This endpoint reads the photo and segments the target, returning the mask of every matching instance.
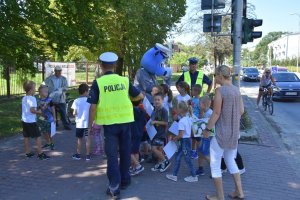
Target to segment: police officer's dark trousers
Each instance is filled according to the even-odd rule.
[[[111,190],[117,190],[120,185],[125,185],[130,183],[130,178],[129,169],[131,161],[130,153],[131,145],[131,136],[130,123],[123,123],[125,124],[104,125],[105,147],[105,152],[107,156],[107,174],[109,181],[109,186]],[[120,155],[120,164],[118,161],[118,152]]]

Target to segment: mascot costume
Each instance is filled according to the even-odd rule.
[[[154,47],[148,50],[143,56],[141,60],[141,68],[137,71],[134,82],[134,86],[146,94],[147,99],[152,103],[153,103],[151,93],[153,86],[157,85],[156,76],[163,76],[167,73],[163,65],[164,60],[168,58],[168,54],[170,53],[170,50],[162,44],[156,43]]]

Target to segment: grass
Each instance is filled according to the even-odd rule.
[[[0,138],[3,138],[15,135],[21,133],[22,129],[21,124],[21,101],[22,97],[16,97],[16,98],[4,100],[0,102]],[[78,92],[77,87],[75,87],[70,89],[69,88],[68,93],[69,93],[68,98],[77,98],[78,96]],[[78,72],[80,73],[76,73],[76,81],[79,82],[85,82],[85,72]],[[174,73],[172,76],[172,82],[176,82],[181,75],[183,73]],[[94,78],[94,72],[89,72],[89,80],[93,80]],[[158,82],[162,84],[162,79],[158,77]]]
[[[4,101],[0,103],[0,139],[18,134],[22,132],[21,119],[21,101],[22,97],[18,97],[18,98],[11,99]],[[68,91],[69,95],[68,98],[77,98],[78,96],[78,92],[77,88],[73,88],[69,90]]]
[[[11,95],[15,95],[24,94],[24,92],[22,86],[22,82],[20,79],[18,74],[14,73],[13,72],[10,76],[11,84]],[[77,71],[75,74],[75,78],[77,83],[85,83],[86,81],[86,72],[84,71]],[[38,87],[42,82],[42,75],[41,73],[37,73],[34,77],[30,75],[27,75],[25,78],[29,80],[32,80],[37,83],[36,84]],[[6,81],[1,75],[0,77],[0,98],[1,96],[5,96],[7,95],[6,86]],[[90,72],[89,70],[88,75],[88,82],[90,83],[94,80],[95,76],[95,72]]]

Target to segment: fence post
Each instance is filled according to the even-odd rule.
[[[46,80],[45,79],[45,62],[43,59],[42,64],[42,81]]]
[[[86,84],[88,84],[88,63],[86,63]]]
[[[6,87],[7,91],[7,97],[9,98],[11,94],[10,87],[10,68],[7,64],[6,69],[6,73],[5,71],[6,75],[6,83],[7,89]]]

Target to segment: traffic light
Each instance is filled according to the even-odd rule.
[[[212,9],[212,0],[201,0],[201,10],[208,10]],[[221,9],[225,8],[225,0],[214,0],[214,9]]]
[[[212,15],[210,14],[204,14],[203,21],[203,32],[221,32],[222,16],[214,16],[213,19],[213,27],[211,23],[212,17]]]
[[[242,21],[242,44],[247,44],[247,42],[253,42],[254,39],[262,37],[262,32],[260,31],[254,31],[254,28],[262,25],[263,21],[262,19],[249,19],[244,17]]]

